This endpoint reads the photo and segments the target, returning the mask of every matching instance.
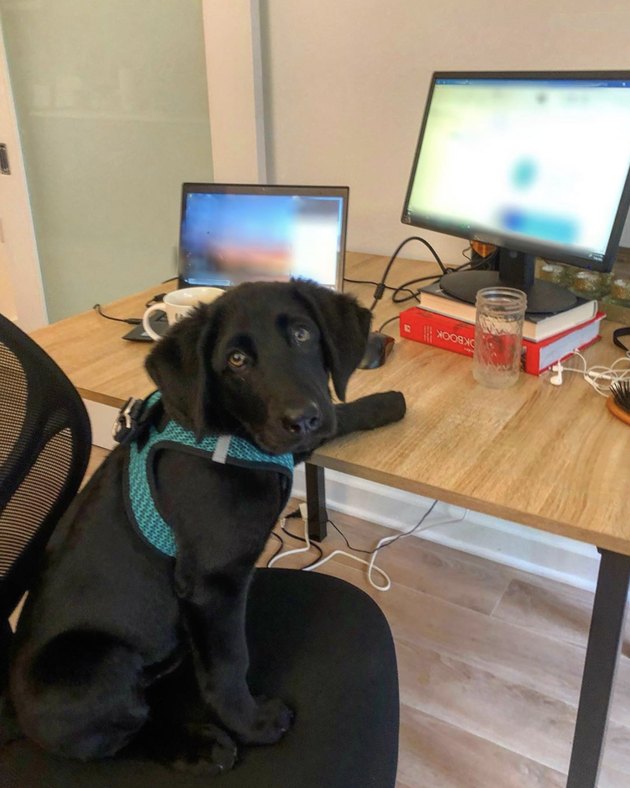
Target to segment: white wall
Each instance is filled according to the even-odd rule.
[[[267,183],[264,98],[262,81],[260,19],[260,0],[203,0],[203,16],[209,111],[212,143],[212,160],[214,181],[220,183]]]
[[[269,177],[272,182],[347,184],[351,187],[348,249],[390,253],[398,242],[411,233],[399,220],[431,73],[436,70],[627,69],[630,34],[630,2],[623,0],[531,0],[524,2],[489,0],[342,0],[320,0],[308,3],[291,0],[270,0],[263,4],[263,17]],[[460,262],[464,241],[422,231],[448,262]],[[427,257],[425,249],[408,247],[409,256]],[[630,229],[625,234],[630,246]]]

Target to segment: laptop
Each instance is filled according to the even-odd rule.
[[[308,278],[328,287],[342,289],[349,189],[345,187],[241,185],[184,183],[182,193],[179,250],[179,287],[202,285],[227,288],[245,281],[274,280],[285,281],[292,277]]]
[[[205,286],[228,288],[245,281],[286,281],[293,277],[309,279],[333,289],[342,291],[349,192],[349,187],[252,185],[183,183],[182,190],[179,247],[178,287]],[[127,334],[126,339],[150,340],[140,326]],[[151,323],[157,333],[164,333],[169,325],[158,317]]]

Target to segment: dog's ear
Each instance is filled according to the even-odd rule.
[[[191,316],[178,323],[168,331],[165,337],[157,342],[145,362],[146,369],[160,391],[166,412],[183,426],[194,431],[198,439],[206,426],[206,415],[208,407],[210,365],[208,361],[216,335],[217,316],[213,305],[199,307]]]
[[[348,381],[364,355],[372,317],[369,310],[360,306],[354,297],[335,292],[311,282],[294,280],[293,284],[299,297],[306,303],[321,332],[325,362],[330,372],[336,393],[340,400],[344,400]]]

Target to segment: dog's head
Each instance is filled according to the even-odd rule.
[[[308,452],[336,431],[335,413],[328,382],[330,374],[338,398],[344,400],[348,380],[363,356],[372,316],[350,296],[339,294],[310,282],[297,280],[286,283],[246,283],[227,292],[212,304],[199,307],[190,316],[176,324],[151,352],[146,362],[147,370],[160,389],[167,414],[200,435],[216,430],[245,434],[262,449],[272,453]]]

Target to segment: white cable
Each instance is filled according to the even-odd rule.
[[[561,373],[570,372],[581,374],[583,378],[599,395],[607,397],[610,393],[610,385],[614,382],[624,380],[630,380],[630,358],[627,354],[614,361],[609,367],[602,365],[596,365],[589,367],[585,358],[577,349],[572,355],[577,356],[582,362],[582,369],[564,366],[560,361],[553,369],[557,372],[557,377],[550,379],[550,383],[561,379]],[[628,365],[623,368],[619,365]]]
[[[437,526],[462,521],[469,510],[464,510],[460,518],[449,518],[429,523],[422,528],[419,528],[429,515],[437,503],[436,499],[415,526],[407,532],[394,534],[380,539],[371,556],[369,561],[341,549],[337,549],[310,566],[304,567],[304,571],[312,571],[320,567],[337,555],[342,555],[368,567],[367,580],[374,589],[381,591],[386,591],[390,589],[392,584],[391,580],[387,573],[375,564],[379,551],[392,542]],[[307,552],[311,546],[308,534],[308,528],[306,519],[304,519],[304,536],[307,547],[294,549],[281,553],[272,559],[266,566],[270,567],[280,559],[290,555]],[[373,578],[373,572],[378,572],[384,580],[384,585],[377,584]]]
[[[272,567],[276,562],[285,557],[310,551],[311,545],[308,534],[307,520],[304,520],[305,524],[305,537],[306,545],[305,547],[292,549],[285,552],[281,552],[270,560],[267,564],[267,568]],[[286,521],[286,517],[283,517],[281,521],[281,528],[283,531]]]

